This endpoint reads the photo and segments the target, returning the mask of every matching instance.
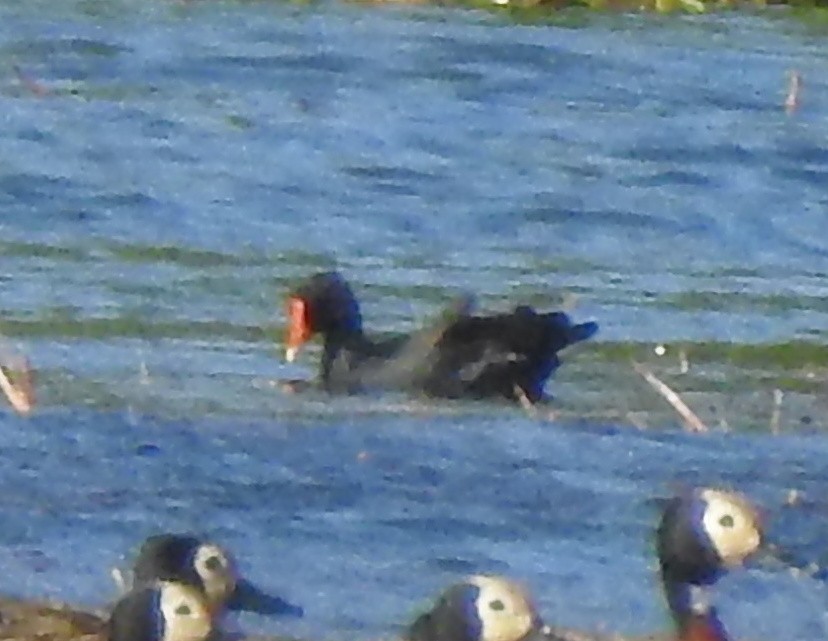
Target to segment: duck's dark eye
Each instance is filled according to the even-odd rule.
[[[494,610],[495,611],[501,611],[505,609],[504,603],[501,600],[497,599],[492,601],[489,604],[490,609]]]
[[[722,527],[726,528],[730,528],[734,526],[734,519],[732,515],[724,515],[719,519],[719,523]]]
[[[187,616],[191,615],[191,608],[187,605],[182,604],[177,607],[175,611],[176,614],[182,616]]]
[[[205,561],[205,566],[209,571],[215,572],[219,570],[222,566],[221,560],[216,556],[210,556]]]

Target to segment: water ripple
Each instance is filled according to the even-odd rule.
[[[657,501],[680,483],[719,483],[747,489],[775,516],[773,534],[801,558],[824,561],[825,381],[828,377],[825,206],[828,126],[823,42],[788,20],[726,13],[697,17],[591,14],[572,26],[512,23],[510,16],[451,8],[227,2],[0,2],[0,109],[0,284],[0,354],[26,352],[37,367],[40,413],[27,421],[0,409],[1,567],[10,591],[102,604],[113,596],[106,573],[148,533],[162,529],[208,531],[232,546],[251,577],[306,607],[306,619],[287,623],[241,618],[242,627],[310,638],[382,636],[398,631],[416,606],[460,573],[495,570],[526,579],[553,622],[632,632],[651,632],[665,623],[652,577],[650,539]],[[317,346],[298,365],[281,363],[284,296],[295,281],[313,270],[341,268],[362,300],[366,326],[379,333],[409,330],[436,316],[454,295],[470,290],[485,310],[566,305],[575,317],[600,320],[598,340],[571,351],[552,386],[554,415],[530,417],[517,408],[394,397],[341,398],[283,393],[278,379],[313,375]],[[819,608],[809,609],[801,590],[818,596],[824,585],[757,568],[729,579],[721,598],[735,637],[822,639]],[[697,438],[683,433],[674,410],[631,370],[631,361],[645,363],[679,391],[712,431]],[[790,117],[781,109],[787,72],[794,67],[806,78],[802,106]],[[791,488],[805,492],[801,507],[784,505]],[[770,436],[776,398],[781,398],[778,436]]]

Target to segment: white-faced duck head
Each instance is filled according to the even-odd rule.
[[[192,586],[174,582],[161,581],[137,587],[122,597],[113,608],[108,625],[108,641],[205,641],[211,637],[214,628],[212,615],[203,593]]]
[[[679,631],[680,638],[687,639],[702,634],[708,639],[723,639],[727,637],[704,589],[714,584],[727,569],[738,566],[759,550],[763,542],[763,529],[758,511],[743,495],[728,491],[703,488],[683,493],[667,503],[657,530],[657,549],[662,579],[668,604]]]
[[[763,534],[760,516],[757,510],[743,495],[733,492],[704,488],[685,493],[670,500],[665,509],[657,533],[658,554],[663,574],[685,582],[701,585],[712,584],[726,568],[740,565],[761,547]]]
[[[473,576],[446,589],[437,600],[431,609],[417,618],[409,627],[405,637],[407,641],[524,641],[541,634],[543,624],[529,595],[521,586],[505,578],[492,576]]]
[[[362,332],[362,321],[358,303],[349,285],[339,273],[330,271],[315,274],[303,282],[289,294],[287,302],[286,361],[290,362],[294,361],[301,347],[317,333],[325,335],[339,334],[343,336]]]
[[[150,537],[143,544],[136,559],[133,570],[136,585],[162,580],[175,581],[196,587],[204,593],[208,604],[215,613],[225,609],[253,611],[269,615],[290,614],[301,617],[301,608],[291,604],[279,597],[267,594],[239,574],[235,560],[227,550],[216,544],[191,535],[173,534],[163,534]]]

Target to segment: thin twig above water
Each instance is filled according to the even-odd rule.
[[[666,384],[658,378],[648,369],[639,363],[633,362],[633,367],[637,373],[641,375],[645,380],[670,403],[683,420],[686,427],[689,431],[699,433],[707,432],[708,428],[681,398],[681,397]]]
[[[21,363],[15,368],[16,374],[12,374],[12,369],[0,365],[0,387],[14,410],[22,415],[28,415],[33,411],[35,404],[34,383],[32,369],[27,358],[23,357]]]

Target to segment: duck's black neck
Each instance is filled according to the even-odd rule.
[[[346,391],[333,389],[340,387],[342,377],[347,376],[360,358],[360,354],[366,350],[367,340],[360,327],[358,327],[353,329],[330,331],[324,335],[323,352],[320,364],[320,379],[324,387],[329,391]]]
[[[662,574],[663,584],[668,605],[676,626],[678,641],[729,641],[729,638],[718,616],[716,609],[708,600],[708,587],[696,585]]]

